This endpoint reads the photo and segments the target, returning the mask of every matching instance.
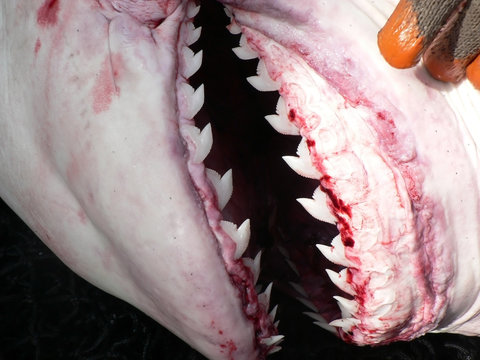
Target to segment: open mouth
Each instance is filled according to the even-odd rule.
[[[202,68],[200,51],[216,36],[208,31],[212,8],[195,18],[206,34],[201,41],[193,22],[198,10],[194,3],[147,4],[148,12],[127,1],[98,1],[72,12],[60,1],[45,1],[36,13],[37,35],[30,39],[34,66],[43,71],[32,82],[32,112],[18,117],[20,125],[5,122],[4,142],[17,151],[3,152],[2,196],[70,268],[96,285],[138,307],[211,359],[261,359],[280,350],[282,338],[276,322],[276,308],[269,303],[272,286],[301,300],[316,324],[352,344],[380,344],[412,339],[434,330],[475,335],[478,283],[472,267],[478,262],[478,204],[475,95],[466,87],[455,89],[436,84],[419,70],[401,73],[387,67],[376,52],[375,35],[394,2],[305,2],[305,7],[295,8],[286,2],[224,1],[231,22],[229,29],[241,44],[234,51],[245,63],[230,63],[225,53],[207,54]],[[270,92],[245,101],[244,89],[248,68],[256,69],[257,75],[248,79],[255,89]],[[22,149],[14,139],[20,134],[31,148]],[[18,178],[41,179],[42,192],[36,182],[18,182]],[[239,104],[231,110],[222,113],[222,103]],[[266,117],[271,126],[257,117],[277,111]],[[109,45],[97,46],[106,35]],[[17,115],[7,104],[7,114]]]

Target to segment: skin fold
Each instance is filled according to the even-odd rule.
[[[194,41],[191,25],[195,4],[185,1],[145,2],[142,9],[127,1],[95,1],[27,0],[17,2],[1,1],[2,95],[0,126],[0,196],[71,269],[98,287],[134,305],[211,359],[263,359],[279,340],[265,295],[255,293],[256,273],[254,259],[241,259],[240,244],[222,222],[220,195],[199,156],[203,149],[192,120],[202,102],[187,84],[194,60],[184,49]],[[420,70],[399,73],[384,63],[376,48],[376,34],[396,2],[345,2],[302,0],[293,5],[287,1],[225,1],[232,19],[231,31],[244,33],[244,51],[254,52],[264,63],[255,87],[280,91],[290,126],[285,132],[295,132],[305,139],[310,176],[317,180],[329,218],[341,231],[337,245],[322,252],[350,274],[346,291],[351,297],[331,314],[316,303],[318,314],[337,327],[341,338],[364,345],[411,339],[431,330],[476,334],[479,284],[475,269],[480,257],[478,237],[478,172],[476,94],[467,84],[456,88],[437,84]],[[309,298],[314,296],[311,287],[301,283]],[[327,254],[341,249],[342,260]],[[353,32],[344,31],[345,23],[354,28]]]

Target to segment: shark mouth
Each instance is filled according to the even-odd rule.
[[[383,344],[400,340],[409,340],[432,331],[477,335],[479,236],[478,155],[477,94],[467,83],[456,87],[435,83],[420,69],[402,72],[388,68],[376,49],[376,35],[396,1],[318,1],[224,0],[232,34],[240,36],[234,53],[244,61],[258,61],[257,74],[247,79],[255,89],[277,94],[276,114],[266,116],[275,131],[286,136],[278,141],[237,113],[230,119],[212,120],[208,112],[200,111],[209,94],[202,85],[192,86],[201,80],[202,50],[193,51],[201,32],[193,23],[199,7],[191,1],[89,1],[70,3],[62,0],[26,1],[2,4],[2,82],[5,92],[1,110],[0,196],[70,268],[98,287],[136,306],[210,359],[261,359],[281,349],[275,306],[270,306],[271,283],[301,299],[316,324],[355,344]],[[280,153],[293,172],[278,168]],[[15,32],[15,21],[29,25]]]

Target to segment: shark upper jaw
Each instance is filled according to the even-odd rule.
[[[195,92],[185,81],[200,66],[197,58],[185,48],[199,36],[190,23],[197,10],[187,1],[157,9],[161,14],[149,21],[120,1],[67,4],[61,1],[32,1],[35,12],[5,4],[2,13],[3,45],[8,50],[2,66],[6,89],[2,105],[1,195],[70,268],[98,286],[140,308],[211,359],[255,359],[278,349],[278,337],[268,305],[269,290],[259,297],[254,291],[258,261],[241,259],[248,233],[248,222],[239,227],[223,222],[220,208],[228,201],[229,175],[220,177],[202,165],[210,144],[209,128],[199,132],[191,121],[203,101],[201,88]],[[278,106],[279,116],[268,117],[276,129],[287,134],[300,134],[304,140],[298,150],[299,157],[286,160],[299,173],[319,180],[319,190],[302,204],[320,220],[336,223],[340,232],[331,249],[320,245],[321,253],[345,270],[328,274],[339,289],[339,308],[331,312],[304,282],[296,289],[310,299],[309,305],[316,309],[315,318],[333,321],[343,339],[362,344],[406,340],[434,330],[475,334],[478,285],[470,268],[478,262],[478,189],[476,176],[475,111],[471,104],[457,104],[455,96],[477,97],[467,85],[439,92],[429,89],[429,80],[414,72],[400,73],[386,67],[374,51],[374,35],[394,3],[302,1],[297,8],[282,2],[255,1],[227,2],[233,22],[229,30],[245,33],[236,52],[242,59],[260,55],[259,77],[249,80],[260,90],[278,90],[283,99]],[[14,34],[10,32],[19,18],[31,25]],[[351,38],[342,24],[351,24],[361,42]],[[337,21],[331,22],[328,14],[335,14]],[[299,275],[305,270],[297,263]]]

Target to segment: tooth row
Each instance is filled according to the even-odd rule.
[[[260,275],[260,270],[261,250],[254,259],[248,258],[242,258],[244,265],[248,267],[252,272],[254,279],[254,284],[258,281],[259,273]]]
[[[184,47],[182,50],[183,61],[183,65],[182,72],[184,77],[188,79],[197,72],[200,68],[202,64],[203,51],[201,50],[195,54],[189,47]]]
[[[226,205],[230,199],[232,195],[233,191],[233,186],[232,169],[228,170],[222,177],[215,171],[211,169],[206,169],[206,174],[216,191],[217,197],[217,205],[220,211],[223,210]]]
[[[348,267],[350,265],[348,261],[345,256],[345,249],[341,239],[341,235],[339,235],[334,238],[332,242],[332,247],[320,244],[317,244],[317,247],[324,256],[330,261],[336,264]]]
[[[315,218],[321,221],[335,225],[336,223],[336,218],[331,212],[327,204],[327,195],[319,188],[317,188],[313,195],[313,199],[307,198],[301,198],[296,200],[305,208],[305,210]]]
[[[242,34],[241,38],[240,39],[239,47],[233,48],[232,51],[236,54],[239,59],[244,60],[249,60],[254,59],[258,57],[258,54],[248,46],[248,44],[245,35]],[[237,28],[240,30],[240,27]],[[234,24],[233,22],[232,25]]]
[[[199,164],[203,162],[209,153],[211,149],[213,142],[213,137],[210,123],[205,126],[201,132],[195,125],[186,125],[182,126],[181,130],[183,138],[187,141],[190,140],[194,147],[193,152],[191,149],[191,158],[190,160],[194,163]]]
[[[280,133],[286,135],[299,135],[300,133],[299,129],[295,125],[294,123],[289,120],[286,107],[285,100],[280,95],[276,108],[277,115],[269,115],[265,116],[266,119],[275,130]]]
[[[271,79],[266,68],[265,64],[263,60],[259,60],[257,68],[257,76],[252,76],[247,78],[247,80],[253,87],[259,91],[267,92],[268,91],[279,91],[280,86],[277,82]]]
[[[184,97],[182,105],[185,107],[182,110],[182,115],[184,118],[189,120],[194,118],[196,114],[200,111],[204,103],[204,88],[203,84],[199,86],[195,91],[192,86],[187,83],[180,84],[180,92]]]
[[[341,290],[348,294],[353,296],[357,294],[356,293],[351,284],[347,282],[347,269],[342,270],[338,273],[329,269],[326,269],[327,274],[334,285],[335,285]]]
[[[234,256],[235,260],[239,259],[243,254],[248,246],[251,232],[250,229],[250,221],[251,220],[247,219],[237,228],[236,224],[226,221],[221,221],[220,224],[222,228],[236,244],[236,248]]]

